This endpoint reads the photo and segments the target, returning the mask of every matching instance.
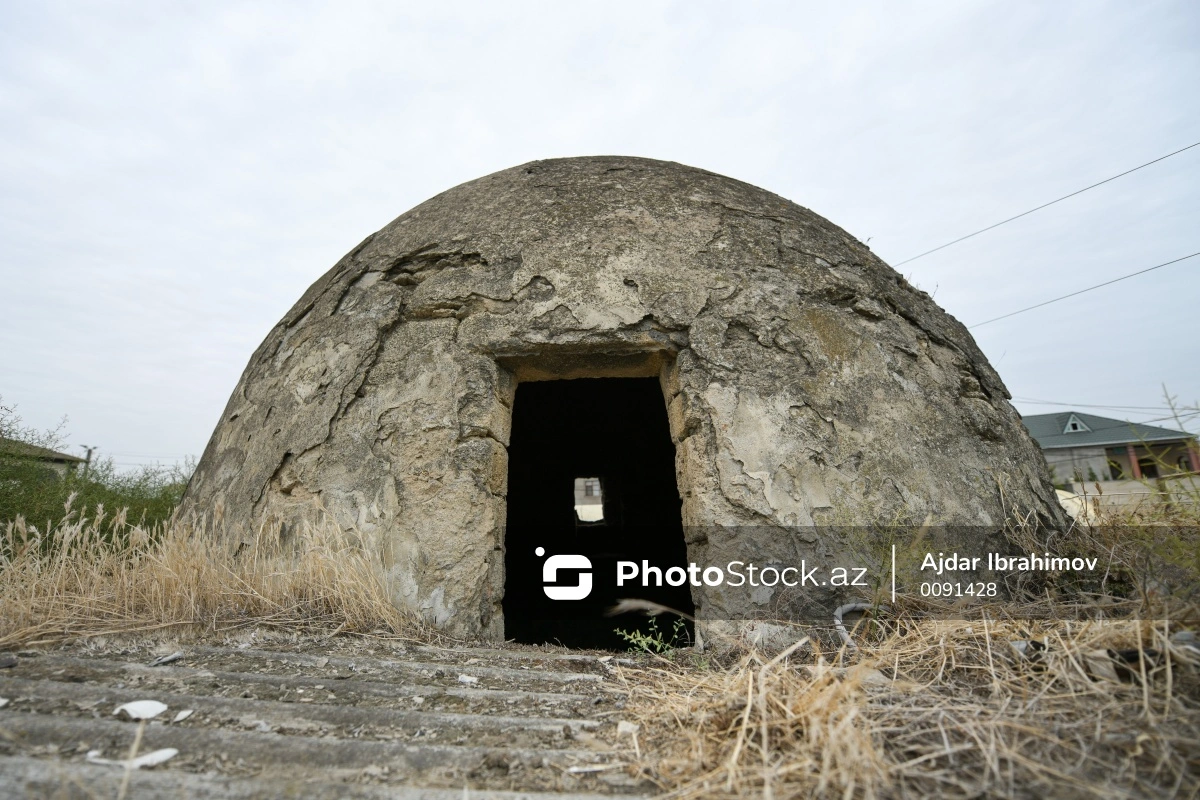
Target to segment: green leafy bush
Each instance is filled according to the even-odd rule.
[[[193,465],[146,466],[136,471],[119,472],[111,459],[96,459],[85,468],[82,464],[60,471],[38,456],[39,448],[58,452],[64,449],[63,432],[65,418],[56,429],[41,431],[24,426],[14,407],[0,402],[0,527],[19,518],[44,531],[52,530],[71,515],[88,514],[101,507],[111,512],[125,509],[124,518],[133,523],[151,526],[169,518],[180,500]]]

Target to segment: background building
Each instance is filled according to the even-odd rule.
[[[27,443],[0,437],[0,461],[12,464],[32,464],[63,476],[75,470],[78,465],[84,463],[85,459]]]
[[[1124,504],[1141,502],[1153,496],[1169,497],[1175,494],[1194,492],[1200,470],[1200,454],[1195,436],[1184,431],[1169,429],[1073,411],[1025,416],[1022,421],[1042,450],[1057,485],[1069,484],[1073,492],[1094,495],[1097,491],[1114,502]]]

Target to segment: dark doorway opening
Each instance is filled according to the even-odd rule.
[[[619,598],[641,598],[691,614],[695,613],[688,584],[656,586],[653,575],[644,588],[640,576],[617,587],[617,562],[647,563],[666,573],[670,567],[688,568],[676,479],[674,453],[662,392],[657,379],[611,378],[521,383],[515,396],[509,454],[508,510],[505,537],[505,638],[532,644],[559,643],[565,646],[625,650],[630,644],[614,630],[650,632],[650,620],[642,614],[606,615]],[[544,581],[549,558],[582,555],[592,567],[577,559],[559,558],[549,563],[558,568],[549,582]],[[670,640],[674,627],[674,618],[657,620],[658,629]],[[555,599],[546,594],[579,595],[589,579],[592,589],[582,599]],[[692,629],[688,622],[677,644],[691,644]]]

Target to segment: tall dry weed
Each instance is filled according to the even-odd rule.
[[[886,628],[875,630],[855,648],[830,649],[827,631],[817,628],[774,659],[751,648],[726,667],[667,662],[646,674],[627,674],[631,716],[638,726],[641,771],[677,798],[1051,798],[1200,798],[1200,638],[1185,626],[1198,618],[1194,589],[1200,572],[1197,506],[1183,504],[1146,513],[1107,514],[1101,524],[1050,534],[1016,523],[1007,532],[1015,545],[1099,557],[1110,569],[1096,586],[1041,585],[1008,603],[976,608],[970,620],[929,619],[921,598],[899,597]]]
[[[178,520],[151,528],[127,524],[121,513],[108,520],[100,507],[88,519],[71,513],[51,531],[43,531],[21,519],[6,525],[0,537],[0,649],[90,635],[174,628],[214,632],[254,624],[308,630],[403,633],[416,631],[416,623],[389,602],[378,548],[326,520],[299,525],[286,545],[257,531],[246,544],[233,537],[206,532],[202,527]]]
[[[1194,797],[1200,790],[1200,651],[1171,635],[1170,625],[1148,621],[1048,623],[1035,630],[1020,622],[924,622],[903,625],[900,632],[869,649],[824,654],[806,638],[795,652],[771,659],[752,651],[730,669],[698,669],[665,664],[647,676],[629,677],[633,717],[639,724],[642,771],[676,797],[850,798],[999,797],[1111,798]],[[1117,670],[1110,652],[1131,650],[1153,654]],[[1045,646],[1033,660],[1019,654],[1010,642],[1033,639]]]

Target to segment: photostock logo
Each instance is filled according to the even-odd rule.
[[[547,597],[554,600],[580,600],[586,598],[592,590],[592,564],[586,556],[574,554],[562,554],[552,556],[546,560],[543,566],[543,588]],[[550,585],[556,583],[558,570],[585,570],[579,573],[579,583],[575,585]],[[545,555],[545,548],[538,546],[534,552],[539,558]]]

